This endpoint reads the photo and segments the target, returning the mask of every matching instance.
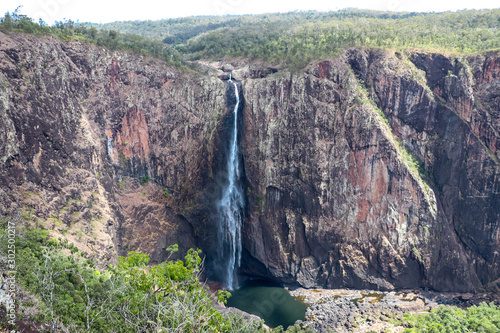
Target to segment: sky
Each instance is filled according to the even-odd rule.
[[[112,0],[0,0],[0,14],[13,11],[22,4],[21,14],[27,15],[37,21],[40,17],[49,24],[66,19],[70,19],[74,21],[102,23],[129,20],[155,20],[180,17],[202,15],[253,14],[294,11],[295,10],[315,10],[322,11],[337,10],[348,7],[353,8],[396,11],[440,12],[450,10],[500,8],[499,0],[357,0],[233,0],[138,0],[129,2]]]

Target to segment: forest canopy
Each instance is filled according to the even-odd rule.
[[[49,33],[65,38],[82,38],[102,45],[155,55],[178,63],[183,60],[218,59],[226,57],[255,59],[297,67],[301,67],[312,61],[331,57],[348,47],[365,47],[399,49],[418,49],[465,54],[500,49],[500,9],[486,10],[467,10],[455,12],[431,13],[405,13],[350,9],[327,12],[310,11],[270,14],[231,16],[205,16],[149,21],[128,21],[99,24],[90,23],[78,24],[70,21],[58,22],[51,28],[42,22],[36,23],[19,13],[7,14],[0,21],[0,29],[16,29],[28,32]]]
[[[189,59],[215,59],[225,57],[240,57],[263,60],[278,63],[305,63],[334,55],[341,49],[348,47],[367,47],[401,49],[414,48],[446,52],[471,53],[492,50],[500,48],[500,9],[488,10],[467,10],[455,12],[433,13],[401,13],[351,9],[332,12],[317,12],[313,11],[255,15],[231,16],[214,16],[194,17],[153,21],[135,21],[117,22],[101,25],[87,24],[98,29],[111,29],[123,32],[134,32],[142,36],[162,41],[173,46]]]

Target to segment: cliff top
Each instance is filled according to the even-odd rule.
[[[185,60],[240,58],[257,60],[276,65],[280,64],[294,68],[302,68],[312,61],[330,58],[340,53],[342,49],[353,47],[383,48],[400,50],[415,49],[466,54],[500,49],[500,31],[497,26],[500,19],[500,9],[436,13],[405,13],[356,10],[351,9],[332,12],[298,12],[257,15],[194,17],[155,21],[129,21],[104,24],[77,24],[71,21],[59,22],[50,27],[41,22],[36,24],[28,17],[15,12],[6,14],[0,21],[0,31],[16,30],[25,32],[54,35],[64,40],[78,39],[115,49],[127,49],[137,53],[150,54],[179,65]]]

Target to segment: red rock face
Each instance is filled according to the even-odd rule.
[[[259,156],[259,160],[246,159],[245,167],[253,196],[249,197],[252,213],[247,223],[248,266],[243,267],[250,274],[255,274],[256,261],[263,263],[264,268],[259,273],[291,283],[299,283],[304,286],[391,288],[416,286],[424,280],[428,263],[424,255],[430,251],[422,236],[436,221],[434,202],[425,192],[419,181],[400,159],[391,137],[386,132],[377,115],[369,106],[357,101],[359,95],[357,79],[342,59],[310,66],[306,74],[249,81],[245,86],[245,156]],[[258,197],[263,198],[263,204],[258,202]],[[250,142],[259,142],[258,147]]]
[[[110,78],[110,88],[113,89],[117,88],[117,85],[119,81],[119,77],[118,77],[120,70],[118,64],[118,62],[116,58],[113,58],[111,64],[110,68],[109,66],[108,74]]]
[[[112,136],[113,142],[116,142],[116,147],[117,151],[121,151],[126,158],[137,157],[144,161],[149,162],[150,156],[149,141],[150,143],[148,128],[144,114],[137,107],[133,107],[123,118],[116,135]]]
[[[478,78],[477,83],[482,85],[486,84],[490,84],[500,79],[500,58],[497,54],[493,53],[491,54],[487,54],[482,66],[478,70],[482,75]]]
[[[330,67],[330,62],[328,61],[325,61],[318,63],[318,74],[319,78],[327,78],[329,74],[331,68]]]

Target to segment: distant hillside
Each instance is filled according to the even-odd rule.
[[[95,27],[99,29],[112,30],[128,33],[138,34],[144,37],[163,41],[168,44],[182,44],[186,42],[191,38],[206,32],[211,31],[223,27],[238,27],[242,25],[242,21],[247,21],[248,16],[200,16],[196,17],[191,17],[153,21],[122,21],[103,24],[85,23],[86,27]]]
[[[312,11],[268,14],[254,15],[201,16],[151,21],[122,21],[103,24],[85,23],[86,26],[91,27],[93,26],[100,29],[114,30],[126,33],[138,34],[142,36],[164,41],[169,44],[181,44],[186,42],[191,38],[207,32],[215,30],[219,28],[229,28],[260,25],[260,24],[273,22],[286,23],[288,26],[306,23],[321,22],[325,22],[333,20],[340,20],[350,17],[358,17],[388,19],[398,19],[410,17],[417,15],[427,15],[420,13],[404,13],[384,12],[350,9],[333,12],[320,12]]]
[[[333,12],[295,12],[280,14],[246,15],[242,16],[216,16],[194,17],[153,21],[129,21],[104,24],[86,24],[101,29],[108,29],[137,34],[162,41],[175,46],[182,53],[186,54],[190,59],[230,57],[242,57],[302,65],[310,61],[334,55],[343,47],[415,48],[464,53],[471,53],[500,48],[500,9],[434,13],[402,13],[371,11],[350,9]]]
[[[155,21],[132,21],[103,24],[77,24],[71,21],[58,22],[52,27],[36,23],[31,19],[16,12],[6,15],[0,19],[0,30],[11,30],[54,35],[64,40],[83,40],[116,49],[125,49],[162,58],[178,65],[187,60],[232,58],[257,59],[273,64],[287,65],[292,68],[302,68],[312,61],[330,58],[339,54],[341,50],[350,47],[396,49],[417,49],[456,54],[467,54],[500,49],[500,9],[436,13],[395,13],[351,9],[332,12],[294,12],[279,14],[245,15],[241,16],[211,16],[193,17]]]

